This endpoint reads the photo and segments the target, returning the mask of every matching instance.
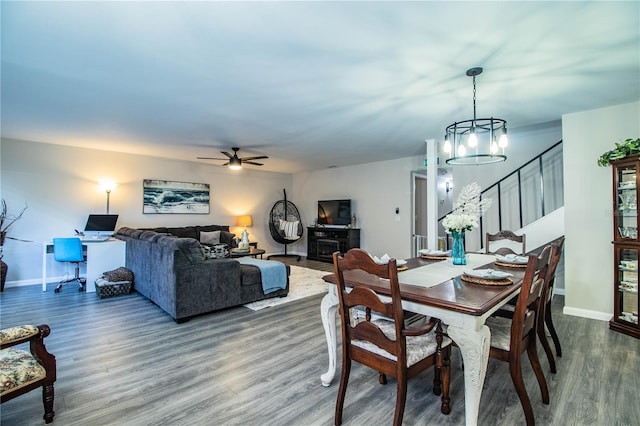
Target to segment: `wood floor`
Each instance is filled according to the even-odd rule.
[[[58,377],[55,387],[55,425],[332,425],[339,373],[331,387],[321,387],[319,376],[327,370],[326,343],[319,313],[322,295],[254,312],[241,306],[198,317],[180,325],[138,293],[105,299],[66,288],[57,295],[50,284],[50,291],[42,292],[39,286],[8,288],[0,295],[1,327],[24,323],[49,324],[53,332],[46,341],[48,349],[57,356]],[[543,405],[538,387],[528,361],[523,362],[524,375],[538,425],[640,425],[640,340],[610,331],[607,323],[562,315],[562,297],[555,297],[553,306],[555,323],[563,342],[563,357],[557,360],[559,373],[551,375],[542,351],[541,358],[551,393],[551,405]],[[344,425],[387,425],[392,423],[396,381],[391,378],[386,386],[379,385],[377,373],[356,364],[353,368],[344,411]],[[404,421],[406,425],[464,425],[463,374],[459,367],[459,353],[454,349],[451,387],[452,411],[447,417],[439,413],[439,399],[431,393],[433,373],[428,371],[410,381]],[[524,425],[524,416],[505,363],[490,360],[481,403],[479,425]],[[34,391],[0,406],[2,425],[37,425],[42,423],[41,392]],[[329,270],[332,265],[286,259],[287,263]]]

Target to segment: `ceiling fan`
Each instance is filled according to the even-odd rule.
[[[220,152],[229,158],[196,157],[199,159],[216,160],[229,160],[225,163],[221,165],[225,166],[228,165],[230,169],[235,170],[241,169],[243,163],[252,165],[261,166],[264,164],[253,161],[253,160],[266,159],[269,157],[267,156],[259,156],[240,158],[237,155],[240,148],[234,147],[231,149],[234,151],[233,155],[224,151]]]

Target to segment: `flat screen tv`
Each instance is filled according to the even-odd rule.
[[[347,199],[345,200],[324,200],[318,201],[318,225],[330,225],[345,226],[351,224],[351,200]]]
[[[88,217],[87,222],[85,226],[84,233],[86,235],[111,235],[114,233],[118,216],[119,215],[99,214],[90,214]]]

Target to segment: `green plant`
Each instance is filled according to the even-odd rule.
[[[598,160],[598,166],[602,166],[602,167],[610,165],[613,161],[621,159],[629,155],[634,154],[640,154],[640,138],[634,140],[632,139],[628,139],[622,143],[615,143],[615,148],[601,155]]]

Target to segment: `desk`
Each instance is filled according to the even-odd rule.
[[[115,269],[125,265],[126,249],[126,245],[125,241],[115,239],[111,239],[103,242],[83,242],[83,252],[86,252],[86,256],[87,270],[85,275],[87,280],[86,287],[86,292],[95,292],[95,281],[103,272]],[[43,242],[42,269],[42,290],[46,292],[48,255],[53,253],[53,241]]]
[[[465,282],[458,277],[465,270],[492,263],[495,259],[494,255],[472,254],[467,254],[468,266],[455,266],[441,262],[447,261],[430,261],[417,258],[408,260],[409,273],[417,267],[433,265],[433,269],[441,271],[449,267],[451,271],[448,279],[434,285],[420,285],[414,282],[410,284],[403,284],[403,272],[399,273],[400,288],[404,309],[441,319],[448,327],[448,333],[459,347],[464,361],[465,405],[465,417],[467,426],[477,424],[481,392],[486,373],[490,344],[490,331],[484,322],[490,315],[519,293],[524,271],[513,268],[503,268],[493,265],[487,267],[506,270],[513,274],[514,283],[506,286],[486,286]],[[334,378],[336,369],[336,311],[339,303],[335,276],[331,274],[322,278],[331,284],[328,293],[323,299],[321,305],[321,314],[326,337],[329,355],[329,370],[320,377],[324,386],[329,386]],[[362,271],[348,271],[344,274],[347,285],[361,285],[372,289],[384,297],[390,294],[388,281],[379,279]]]

